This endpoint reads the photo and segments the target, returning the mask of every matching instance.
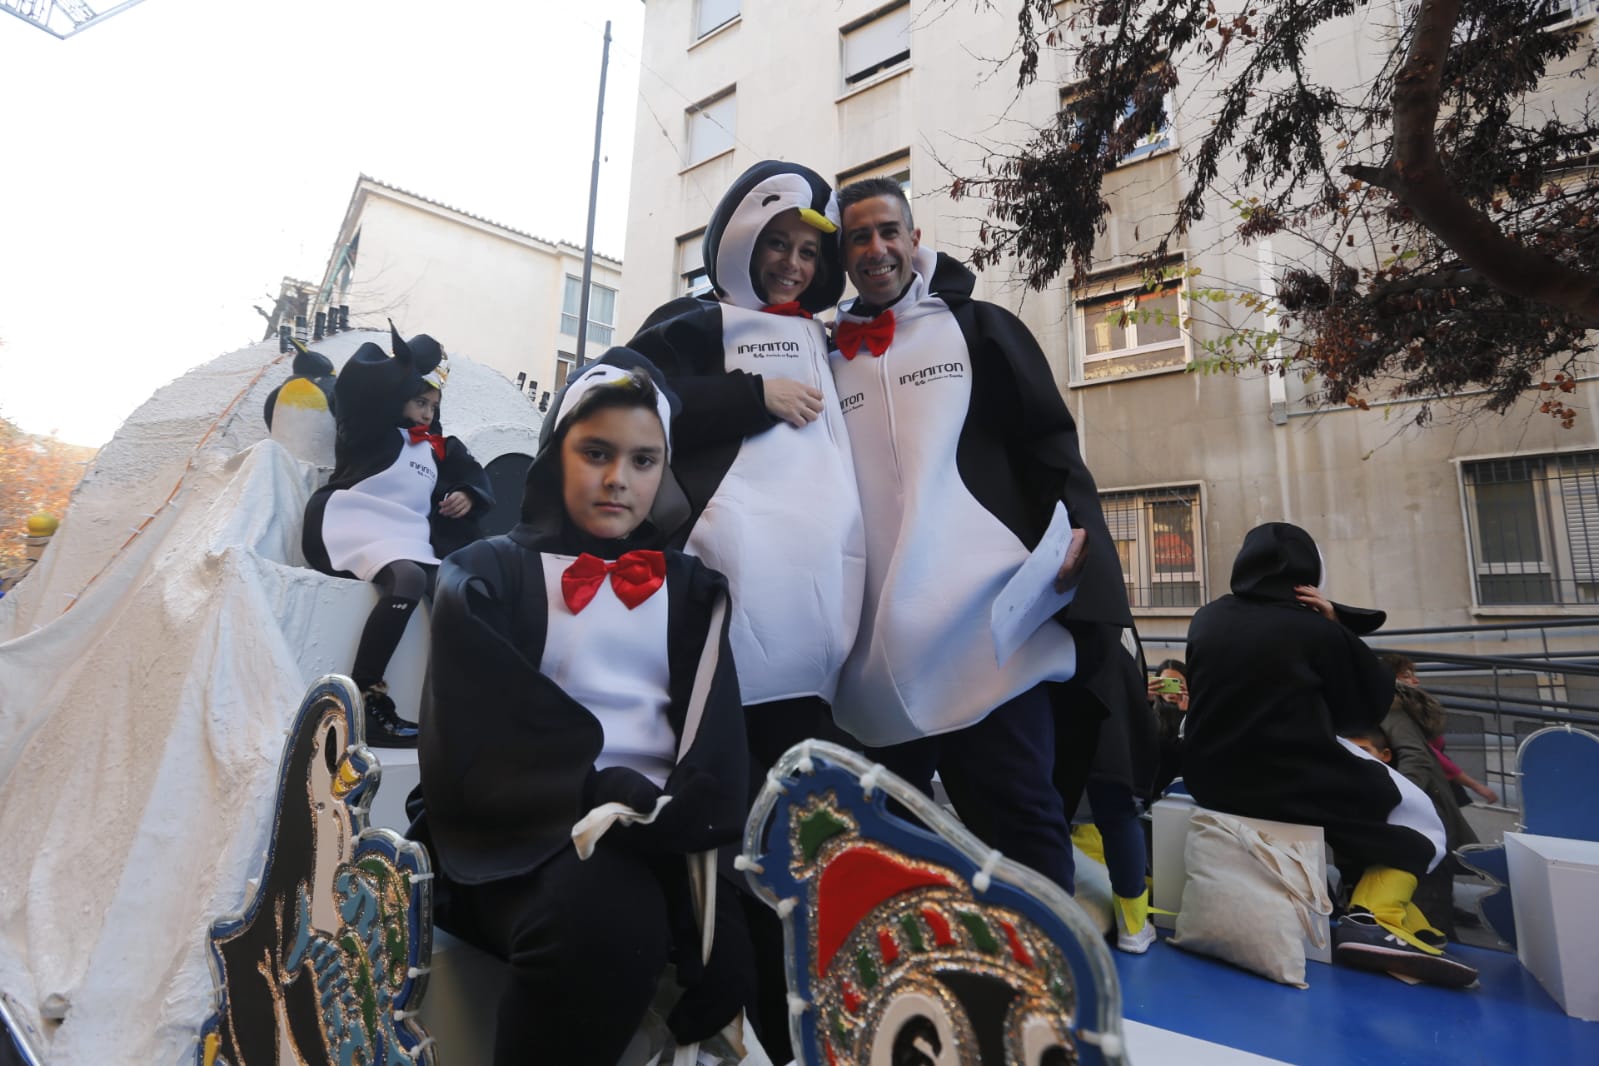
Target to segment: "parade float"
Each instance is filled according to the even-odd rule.
[[[325,378],[365,341],[388,344],[388,333],[347,332],[312,345],[326,366],[270,341],[216,358],[154,392],[96,458],[40,557],[0,605],[0,1066],[480,1063],[488,1059],[497,961],[432,929],[427,853],[402,839],[404,794],[416,780],[415,754],[364,745],[358,695],[342,676],[376,593],[369,584],[319,575],[300,557],[301,512],[332,464]],[[1401,985],[1386,976],[1312,964],[1303,992],[1162,944],[1144,956],[1112,955],[1100,936],[1110,925],[1106,874],[1080,855],[1076,899],[983,846],[948,815],[869,762],[820,744],[788,753],[755,803],[738,866],[787,927],[792,1044],[805,1064],[1429,1063],[1451,1039],[1486,1062],[1599,1061],[1599,1024],[1568,1018],[1512,954],[1473,950],[1483,987],[1465,992]],[[541,416],[527,398],[495,371],[455,358],[441,417],[485,465],[513,515]],[[627,1064],[767,1062],[747,1030],[708,1048],[670,1048],[646,1018]],[[426,624],[413,619],[389,680],[401,715],[414,719],[426,658]]]

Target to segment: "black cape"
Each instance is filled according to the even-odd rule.
[[[1188,634],[1187,664],[1191,696],[1182,755],[1185,782],[1199,804],[1228,813],[1322,826],[1336,853],[1361,865],[1380,864],[1424,876],[1433,855],[1433,845],[1418,832],[1385,821],[1401,798],[1384,764],[1352,754],[1337,741],[1338,734],[1376,726],[1387,713],[1394,694],[1394,676],[1348,625],[1328,619],[1296,601],[1294,586],[1320,584],[1321,562],[1315,543],[1305,531],[1283,522],[1251,529],[1235,562],[1230,593],[1207,605],[1194,615]]]
[[[506,535],[470,544],[441,567],[432,620],[432,652],[429,676],[421,702],[419,758],[427,824],[437,859],[449,879],[472,885],[531,872],[570,842],[570,829],[589,809],[616,800],[636,810],[650,811],[663,791],[673,797],[653,823],[613,828],[609,835],[634,847],[659,853],[706,851],[738,840],[746,811],[747,758],[741,704],[724,621],[706,703],[691,742],[662,789],[637,772],[617,766],[596,772],[593,763],[602,750],[603,732],[595,717],[539,671],[547,623],[541,551],[569,554],[581,549],[567,535],[538,535],[525,523]],[[695,673],[700,666],[715,602],[726,596],[725,581],[691,556],[666,551],[669,600],[670,724],[682,743]]]

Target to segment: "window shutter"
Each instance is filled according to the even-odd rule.
[[[850,82],[864,76],[898,56],[909,53],[910,47],[910,7],[907,3],[846,33],[843,39],[845,81]]]
[[[696,39],[703,37],[720,26],[730,21],[739,14],[740,8],[739,0],[699,0],[696,22]]]
[[[689,111],[689,165],[700,162],[733,146],[736,119],[736,94],[730,93]]]

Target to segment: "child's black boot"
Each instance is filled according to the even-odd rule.
[[[379,681],[366,688],[362,693],[364,711],[365,741],[370,747],[391,748],[413,748],[417,746],[419,730],[417,724],[399,717],[394,701],[388,694],[386,683]]]

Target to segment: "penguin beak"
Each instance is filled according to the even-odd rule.
[[[331,787],[331,791],[334,798],[342,800],[353,791],[362,779],[362,775],[354,766],[347,754],[339,762]]]
[[[839,227],[826,216],[810,208],[798,208],[802,220],[817,230],[825,234],[835,233]]]

